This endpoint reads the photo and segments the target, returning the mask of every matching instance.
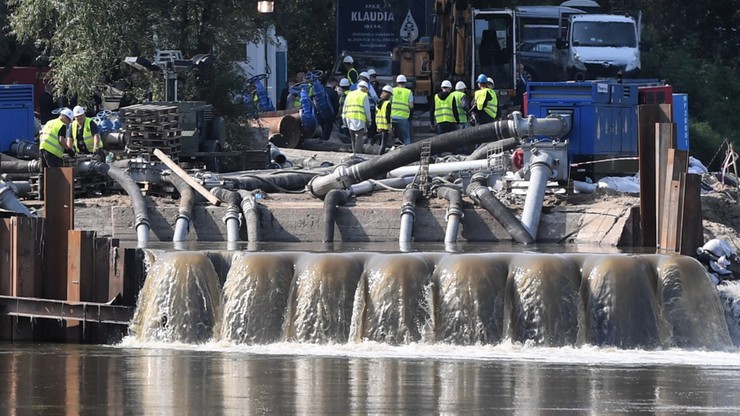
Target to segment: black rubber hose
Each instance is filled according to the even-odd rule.
[[[508,138],[484,144],[480,146],[464,159],[467,161],[476,160],[482,159],[487,157],[489,150],[496,148],[502,148],[503,150],[507,150],[515,148],[519,145],[520,140],[513,138]]]
[[[347,203],[348,195],[348,191],[335,189],[328,192],[324,200],[324,236],[322,242],[326,243],[334,241],[334,231],[336,219],[337,206],[344,205]]]
[[[431,155],[454,150],[458,148],[479,143],[483,140],[488,141],[514,137],[516,132],[510,130],[508,122],[496,122],[473,128],[463,129],[438,135],[429,139]],[[360,180],[365,180],[384,174],[397,167],[406,165],[419,160],[422,147],[427,140],[413,143],[402,148],[385,154],[371,160],[352,166],[353,176]]]
[[[522,224],[507,207],[492,194],[488,187],[486,180],[483,178],[477,178],[474,176],[468,186],[466,191],[468,196],[485,209],[504,227],[511,236],[514,241],[524,244],[530,244],[536,242],[533,238]]]
[[[245,190],[255,190],[259,189],[265,192],[269,192],[304,191],[307,184],[315,175],[315,173],[308,174],[300,173],[285,173],[277,175],[252,175],[245,177],[231,177],[227,178],[233,183],[234,188]]]
[[[2,160],[0,163],[0,172],[7,173],[40,173],[41,169],[41,165],[40,160],[36,159],[30,160]]]
[[[95,171],[110,177],[122,186],[131,199],[136,221],[135,226],[139,242],[144,243],[148,242],[148,237],[145,237],[150,228],[150,224],[148,216],[146,202],[139,187],[129,175],[124,171],[117,167],[105,163],[93,161],[79,163],[78,168],[80,172]],[[138,230],[140,225],[146,225],[146,232]]]
[[[163,176],[163,181],[173,184],[177,189],[180,196],[178,208],[178,217],[176,222],[175,231],[173,235],[173,241],[177,242],[185,240],[190,228],[192,213],[192,209],[194,202],[194,193],[192,187],[180,177],[174,174]]]

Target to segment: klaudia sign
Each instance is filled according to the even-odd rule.
[[[427,19],[431,18],[431,9],[430,2],[422,0],[400,1],[387,2],[383,0],[339,0],[337,6],[337,53],[344,51],[389,52],[401,43],[417,41],[419,37],[427,33]]]

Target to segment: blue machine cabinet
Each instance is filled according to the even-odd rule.
[[[532,82],[527,85],[528,112],[537,117],[544,117],[553,113],[572,114],[572,130],[561,140],[568,140],[569,144],[568,150],[569,164],[580,163],[571,169],[571,175],[574,179],[615,174],[634,174],[637,170],[637,162],[634,158],[637,154],[637,129],[638,83],[618,83],[615,79],[599,81],[546,83],[542,82]],[[536,138],[533,140],[550,140],[545,138]],[[597,163],[589,162],[602,161]]]
[[[2,125],[2,129],[0,129],[0,152],[9,152],[11,144],[19,140],[33,142],[35,137],[34,120],[34,98],[33,85],[19,84],[13,84],[11,85],[0,85],[0,125]]]

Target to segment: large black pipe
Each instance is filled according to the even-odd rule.
[[[312,178],[316,176],[316,172],[286,172],[267,175],[262,174],[235,176],[230,176],[225,179],[232,182],[234,188],[245,190],[255,190],[259,189],[266,192],[303,191]]]
[[[231,191],[221,187],[215,187],[209,191],[220,200],[226,203],[226,212],[223,218],[227,231],[227,242],[234,242],[239,240],[240,209],[239,205],[242,199],[239,193],[234,191]]]
[[[326,243],[334,241],[334,231],[336,219],[337,206],[344,205],[347,203],[349,192],[344,190],[332,189],[326,196],[324,200],[324,236],[322,242]]]
[[[465,158],[466,161],[477,160],[486,158],[489,152],[498,149],[507,150],[515,148],[519,145],[519,140],[514,138],[510,138],[488,143],[481,145]]]
[[[168,182],[175,186],[180,196],[178,210],[178,216],[176,220],[175,229],[173,236],[173,242],[180,242],[185,241],[190,228],[192,213],[192,209],[194,202],[194,192],[190,185],[185,182],[181,177],[173,173],[173,174],[163,176],[163,181]]]
[[[150,227],[146,203],[141,191],[135,181],[124,171],[114,166],[105,163],[94,161],[85,161],[78,165],[79,172],[89,172],[96,171],[111,178],[121,185],[131,199],[135,217],[135,227],[137,234],[137,240],[141,245],[145,245],[148,241],[148,235]]]
[[[521,138],[536,135],[557,136],[567,131],[570,121],[554,116],[548,119],[537,119],[531,116],[526,119],[522,118],[520,113],[514,112],[511,119],[498,121],[466,129],[459,130],[435,136],[429,139],[417,142],[373,159],[351,166],[339,166],[330,174],[313,178],[308,185],[309,191],[318,198],[322,198],[332,189],[348,189],[352,184],[385,174],[395,168],[406,165],[419,159],[422,147],[425,143],[429,143],[431,153],[436,154],[482,143],[510,138]]]
[[[459,188],[446,185],[442,185],[434,188],[433,193],[439,198],[445,199],[449,202],[446,217],[447,224],[444,242],[447,243],[455,243],[457,240],[457,236],[460,222],[463,216],[462,205],[462,194]]]
[[[41,173],[41,164],[40,160],[36,159],[30,160],[21,160],[16,159],[12,160],[2,160],[0,163],[0,171],[4,173]]]
[[[533,238],[522,224],[507,207],[502,204],[492,193],[488,187],[487,179],[482,175],[475,174],[471,179],[471,181],[466,190],[468,196],[485,209],[505,228],[515,242],[526,244],[530,244],[536,242]]]

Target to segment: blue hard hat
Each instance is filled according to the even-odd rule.
[[[484,74],[480,74],[477,78],[476,82],[479,83],[487,83],[487,81],[488,77]]]

